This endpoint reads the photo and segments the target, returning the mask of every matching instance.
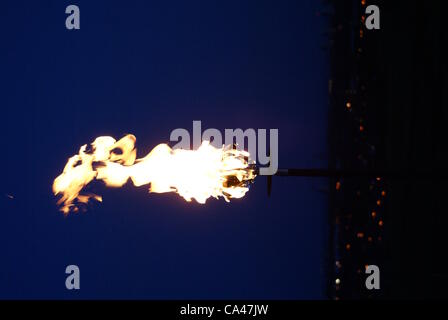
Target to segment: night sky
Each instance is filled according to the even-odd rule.
[[[147,194],[147,188],[128,185],[119,189],[107,189],[98,182],[90,189],[103,195],[103,203],[90,205],[87,212],[66,216],[59,212],[51,188],[53,179],[61,173],[68,157],[77,153],[80,146],[103,134],[119,138],[130,132],[137,137],[138,157],[145,156],[157,143],[168,142],[172,129],[184,128],[192,132],[192,120],[201,120],[203,128],[254,128],[279,128],[279,167],[323,167],[327,166],[328,54],[320,48],[325,44],[325,18],[316,14],[322,6],[320,1],[10,1],[2,1],[0,12],[0,90],[2,155],[1,159],[2,177],[0,200],[0,298],[70,298],[192,299],[211,298],[277,299],[324,298],[326,264],[327,180],[274,177],[272,196],[267,198],[266,177],[259,177],[244,198],[227,203],[223,200],[209,199],[206,204],[188,203],[176,194]],[[78,265],[81,271],[81,291],[65,289],[65,267],[70,264]],[[65,6],[77,4],[81,12],[81,30],[66,30]]]

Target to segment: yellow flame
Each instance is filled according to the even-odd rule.
[[[232,198],[242,198],[248,190],[248,186],[256,176],[254,169],[248,162],[249,153],[226,146],[217,149],[207,141],[203,141],[200,147],[196,150],[171,149],[167,144],[159,144],[144,158],[136,159],[135,136],[129,134],[118,141],[111,137],[105,136],[96,138],[88,150],[86,144],[81,147],[78,154],[68,159],[62,174],[55,179],[53,185],[53,191],[55,195],[62,195],[59,200],[60,210],[66,214],[72,211],[79,211],[79,204],[86,204],[91,198],[102,202],[102,197],[95,194],[81,194],[82,189],[93,180],[101,180],[109,187],[122,187],[130,178],[135,186],[149,185],[149,191],[157,193],[176,192],[187,201],[194,199],[203,205],[210,196],[216,198],[223,197],[227,202]]]

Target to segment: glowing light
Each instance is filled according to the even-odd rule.
[[[335,279],[335,284],[338,285],[341,283],[341,280],[338,278]]]
[[[232,198],[242,198],[249,189],[248,185],[255,177],[255,172],[248,162],[249,152],[236,150],[230,147],[214,148],[208,141],[204,141],[197,150],[171,149],[167,144],[158,144],[145,158],[137,159],[135,146],[136,138],[132,135],[128,135],[117,141],[111,137],[99,137],[91,144],[89,150],[85,144],[80,149],[78,154],[68,159],[67,163],[62,173],[54,180],[53,191],[55,195],[62,195],[58,202],[61,206],[60,210],[66,214],[71,211],[78,212],[80,204],[86,204],[91,198],[101,202],[103,197],[93,194],[80,194],[84,187],[95,179],[102,181],[109,187],[121,187],[130,179],[135,186],[149,185],[149,191],[155,193],[176,192],[187,201],[194,199],[203,205],[210,196],[216,198],[223,197],[227,202]]]

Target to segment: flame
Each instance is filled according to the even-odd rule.
[[[90,193],[81,193],[84,187],[94,180],[100,180],[110,187],[121,187],[130,179],[136,187],[149,184],[149,192],[159,193],[170,192],[176,192],[187,201],[194,199],[203,205],[210,196],[216,198],[223,197],[227,202],[232,198],[242,198],[249,189],[248,186],[254,179],[256,175],[253,167],[248,162],[249,153],[226,146],[217,149],[207,141],[203,141],[200,147],[196,150],[172,149],[166,144],[159,144],[146,156],[140,159],[136,158],[137,151],[135,147],[136,137],[130,134],[117,141],[109,136],[98,137],[90,146],[84,145],[79,149],[79,153],[68,159],[63,171],[53,182],[53,193],[61,196],[58,202],[61,211],[67,214],[72,211],[77,212],[81,204],[87,204],[91,198],[101,202],[103,197]]]

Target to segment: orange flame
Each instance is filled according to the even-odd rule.
[[[135,136],[127,135],[118,141],[108,136],[98,137],[90,146],[89,151],[86,144],[81,147],[78,154],[69,158],[62,173],[53,181],[53,194],[62,196],[58,202],[61,211],[67,214],[71,211],[78,212],[80,204],[86,204],[91,198],[102,202],[102,197],[95,194],[81,194],[82,189],[93,180],[100,180],[110,187],[122,187],[130,178],[135,186],[150,184],[149,191],[157,193],[176,192],[187,201],[194,199],[203,205],[210,196],[216,198],[223,197],[227,202],[232,198],[242,198],[248,190],[248,186],[254,179],[256,175],[254,169],[248,162],[249,153],[224,146],[220,148],[216,148],[207,141],[203,141],[200,147],[196,150],[171,149],[167,144],[159,144],[144,158],[136,159]]]

